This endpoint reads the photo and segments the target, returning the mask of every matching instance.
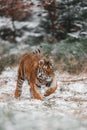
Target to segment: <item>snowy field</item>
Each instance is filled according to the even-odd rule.
[[[26,80],[24,84],[23,85],[23,91],[22,95],[19,99],[15,99],[13,94],[15,89],[17,76],[17,67],[13,68],[7,68],[0,76],[0,130],[48,130],[87,130],[87,75],[83,74],[84,75],[73,76],[66,73],[62,74],[56,72],[56,76],[58,85],[58,89],[55,93],[48,97],[44,98],[44,101],[35,100],[30,98],[29,87]]]

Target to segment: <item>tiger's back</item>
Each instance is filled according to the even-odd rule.
[[[21,74],[19,73],[17,74],[20,74],[20,76],[29,80],[30,76],[32,76],[32,73],[35,73],[36,68],[37,70],[39,60],[43,57],[40,55],[39,56],[34,54],[31,52],[26,54],[21,58],[21,59],[19,63],[19,72],[20,72],[21,69]]]

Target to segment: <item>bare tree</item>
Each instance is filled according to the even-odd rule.
[[[42,4],[46,11],[47,9],[48,12],[50,23],[51,30],[49,31],[51,32],[53,37],[55,37],[55,33],[56,25],[55,27],[56,15],[56,0],[42,0]]]

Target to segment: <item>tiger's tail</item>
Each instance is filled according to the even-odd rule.
[[[44,47],[40,46],[34,50],[33,53],[33,54],[38,55],[42,54],[43,52],[43,48]]]

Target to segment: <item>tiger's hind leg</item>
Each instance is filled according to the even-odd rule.
[[[33,95],[31,91],[31,88],[29,88],[30,92],[30,97],[33,98]],[[30,83],[28,79],[28,84],[30,87]]]
[[[18,78],[16,86],[15,93],[14,94],[16,98],[21,96],[22,91],[22,87],[24,80],[23,78]]]

